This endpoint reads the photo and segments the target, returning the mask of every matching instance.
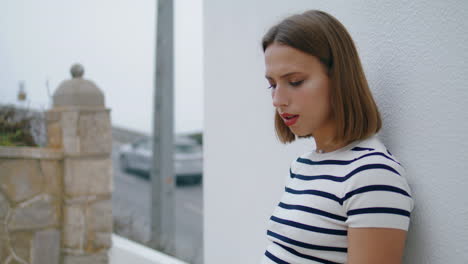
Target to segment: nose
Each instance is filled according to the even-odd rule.
[[[289,103],[289,99],[286,91],[278,85],[272,92],[272,96],[273,106],[277,108],[287,106]]]

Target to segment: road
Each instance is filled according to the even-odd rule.
[[[113,162],[114,182],[113,203],[114,225],[114,232],[120,235],[143,244],[148,243],[150,239],[151,229],[150,221],[151,207],[151,184],[146,178],[136,174],[124,172],[119,169],[118,156],[117,150],[119,145],[116,142],[113,147],[113,152],[112,156]],[[203,258],[203,239],[203,215],[202,184],[195,185],[184,185],[175,187],[175,211],[176,233],[175,241],[177,257],[192,264],[203,264]]]

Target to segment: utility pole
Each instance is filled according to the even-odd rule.
[[[156,39],[156,49],[155,58],[156,62],[154,96],[153,131],[153,164],[151,173],[152,195],[152,213],[151,211],[152,242],[154,247],[170,255],[175,255],[175,229],[174,200],[174,191],[173,154],[174,150],[173,137],[173,96],[174,74],[173,67],[174,63],[173,48],[173,0],[157,0]]]

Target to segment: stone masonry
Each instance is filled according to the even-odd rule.
[[[40,264],[45,263],[58,264],[60,259],[61,227],[62,211],[62,188],[63,154],[60,150],[20,147],[0,147],[0,263],[28,263]]]
[[[54,94],[54,107],[46,113],[46,121],[48,142],[46,148],[0,147],[0,263],[45,264],[71,264],[88,263],[105,264],[109,263],[108,252],[111,246],[112,222],[112,209],[111,196],[113,187],[112,178],[111,150],[112,144],[110,110],[104,107],[104,95],[92,82],[82,78],[84,71],[81,65],[74,65],[71,70],[73,78],[62,83]]]

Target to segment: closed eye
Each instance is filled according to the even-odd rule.
[[[295,82],[290,82],[290,85],[295,87],[300,86],[303,82],[303,80]]]
[[[266,89],[275,89],[276,87],[276,85],[272,84]]]

